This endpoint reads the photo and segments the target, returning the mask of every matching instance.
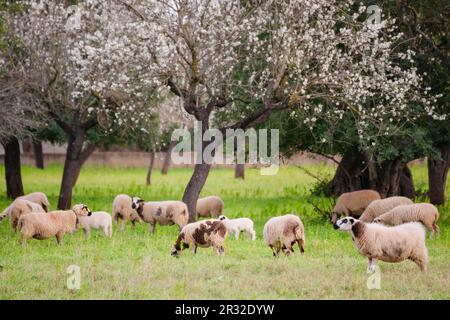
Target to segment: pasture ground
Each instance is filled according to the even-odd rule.
[[[440,209],[440,238],[427,241],[430,259],[428,272],[422,274],[416,265],[410,261],[394,264],[379,262],[381,273],[381,290],[369,290],[366,283],[370,275],[366,274],[367,260],[357,253],[349,235],[334,230],[329,222],[318,214],[308,201],[313,201],[323,208],[329,206],[329,199],[309,196],[309,189],[315,184],[315,180],[296,167],[282,167],[276,176],[260,176],[258,169],[246,169],[246,180],[235,180],[232,169],[213,169],[201,195],[218,194],[225,200],[225,214],[231,218],[245,216],[253,218],[258,237],[256,241],[227,239],[225,245],[226,255],[216,258],[212,249],[199,249],[195,257],[186,250],[178,260],[170,256],[170,248],[177,236],[177,227],[156,227],[156,234],[150,237],[147,224],[140,224],[133,230],[129,224],[123,233],[114,227],[112,239],[105,238],[100,231],[92,233],[87,241],[81,231],[65,236],[62,246],[57,246],[54,238],[44,241],[31,240],[25,248],[18,244],[18,235],[13,233],[8,220],[0,222],[0,299],[450,299],[450,201]],[[166,177],[155,170],[153,177],[153,186],[144,186],[146,169],[116,169],[105,167],[85,167],[74,190],[74,203],[85,203],[93,210],[105,210],[111,212],[112,200],[116,194],[123,193],[138,195],[147,200],[180,199],[192,169],[171,169]],[[306,230],[306,253],[301,256],[298,249],[292,257],[273,258],[270,249],[264,245],[262,238],[263,225],[268,218],[289,212],[296,212],[304,222]],[[42,171],[29,167],[22,168],[26,192],[42,191],[48,194],[53,210],[57,203],[62,167],[54,165]],[[81,290],[67,290],[67,268],[71,265],[79,265],[81,273]],[[416,188],[427,190],[426,166],[414,166],[413,171]],[[334,167],[316,165],[307,167],[312,171],[333,174]],[[0,210],[10,203],[5,196],[5,186],[3,178],[0,187]],[[0,167],[0,176],[4,177],[4,167]],[[450,183],[447,187],[447,195],[450,195]]]

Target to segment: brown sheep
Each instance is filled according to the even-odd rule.
[[[30,201],[19,198],[15,200],[11,206],[10,211],[10,215],[11,225],[14,231],[17,231],[17,225],[20,217],[23,215],[33,212],[45,212],[43,208],[38,204]]]
[[[335,206],[332,212],[332,216],[331,220],[333,225],[341,215],[359,217],[371,202],[375,200],[381,199],[380,195],[377,191],[365,189],[357,191],[344,193],[338,198]]]

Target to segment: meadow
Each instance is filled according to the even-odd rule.
[[[327,198],[310,196],[310,190],[317,182],[300,169],[293,167],[282,167],[276,176],[261,176],[258,169],[246,169],[246,180],[235,180],[232,169],[212,169],[202,195],[219,194],[225,202],[225,214],[230,218],[244,216],[253,218],[258,240],[250,241],[241,236],[239,240],[228,238],[225,244],[226,255],[217,258],[212,249],[200,249],[194,257],[187,249],[178,260],[170,256],[170,249],[178,234],[177,226],[156,227],[155,236],[150,236],[148,224],[141,223],[133,230],[130,223],[122,233],[114,225],[113,239],[105,238],[100,231],[94,231],[87,240],[82,231],[65,236],[61,246],[57,246],[54,238],[43,241],[31,240],[24,248],[19,244],[18,235],[13,232],[7,219],[0,223],[0,299],[450,299],[450,201],[440,209],[440,238],[427,241],[430,259],[428,272],[422,274],[416,265],[411,261],[395,264],[379,262],[381,273],[381,289],[368,290],[367,281],[370,275],[366,273],[367,260],[358,254],[348,234],[334,230],[326,218],[315,211],[310,201],[325,209],[331,204]],[[145,186],[146,168],[133,169],[100,167],[85,167],[74,190],[73,203],[85,203],[93,210],[105,210],[111,212],[113,198],[120,193],[140,196],[146,200],[179,199],[193,170],[186,168],[171,169],[166,177],[155,170],[151,187]],[[271,216],[296,212],[304,222],[306,231],[306,253],[302,256],[297,248],[294,256],[274,258],[262,238],[263,225]],[[62,172],[62,166],[53,165],[42,171],[29,167],[22,168],[26,192],[42,191],[49,195],[52,209],[56,206]],[[69,290],[66,285],[69,275],[66,269],[71,265],[80,266],[81,286],[79,290]],[[426,166],[413,166],[413,174],[417,189],[427,189]],[[307,170],[331,175],[336,168],[319,165],[310,165]],[[0,211],[10,202],[5,196],[5,186],[3,178],[0,187]],[[0,176],[4,177],[4,167],[0,167]],[[450,183],[446,193],[450,196]]]

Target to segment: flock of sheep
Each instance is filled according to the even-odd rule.
[[[82,227],[87,237],[92,229],[102,229],[106,236],[111,237],[113,220],[118,225],[120,219],[122,231],[128,220],[133,224],[143,221],[150,225],[150,233],[154,234],[156,225],[178,225],[180,232],[171,250],[172,256],[179,256],[182,250],[189,248],[195,254],[198,247],[213,247],[218,256],[224,253],[223,243],[229,233],[237,239],[242,231],[251,239],[255,241],[256,237],[252,219],[247,218],[229,219],[223,215],[224,202],[218,196],[211,196],[199,199],[197,203],[197,217],[212,218],[189,223],[189,213],[186,204],[180,201],[145,201],[139,198],[126,195],[119,195],[113,200],[113,216],[106,212],[91,212],[85,204],[77,204],[70,210],[48,212],[50,206],[47,196],[39,191],[15,199],[0,215],[0,221],[9,216],[12,228],[20,232],[20,241],[23,245],[31,238],[42,240],[55,236],[59,245],[65,233],[72,233]],[[436,207],[427,203],[413,203],[410,199],[403,197],[393,197],[382,199],[377,191],[370,190],[361,190],[342,194],[338,199],[332,213],[331,218],[334,228],[350,232],[358,251],[369,259],[369,270],[373,269],[377,259],[388,262],[399,262],[409,259],[416,263],[422,271],[426,270],[428,262],[428,253],[425,244],[425,234],[424,225],[430,232],[430,237],[439,233],[437,222],[439,214]],[[294,252],[293,247],[296,243],[303,254],[305,243],[305,228],[299,217],[293,214],[287,214],[269,219],[262,230],[265,242],[271,249],[274,256],[278,256],[282,250],[287,256]]]

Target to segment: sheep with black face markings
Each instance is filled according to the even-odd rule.
[[[439,215],[438,209],[434,205],[427,203],[419,203],[415,204],[398,206],[374,219],[374,223],[380,223],[390,225],[399,225],[408,222],[421,222],[430,232],[430,237],[439,235],[439,228],[437,222]]]
[[[380,194],[376,191],[367,189],[344,193],[338,198],[332,213],[331,222],[334,224],[339,217],[344,216],[350,216],[359,217],[371,202],[375,200],[381,199]]]
[[[190,223],[183,227],[171,251],[171,255],[177,257],[181,254],[182,250],[189,248],[191,245],[191,252],[196,255],[197,247],[201,247],[205,248],[209,247],[213,247],[218,257],[224,253],[223,242],[225,241],[227,234],[227,228],[220,220],[202,220],[194,223]]]
[[[338,220],[334,225],[334,228],[351,233],[353,241],[359,253],[365,256],[369,259],[368,271],[373,271],[377,259],[387,262],[400,262],[409,259],[416,263],[422,271],[426,271],[428,262],[428,252],[425,243],[425,231],[423,227],[420,223],[414,222],[408,223],[393,227],[384,226],[380,224],[368,223],[363,222],[351,217],[346,217]]]
[[[396,196],[383,199],[375,200],[371,202],[360,217],[359,220],[366,222],[371,222],[377,217],[400,205],[406,205],[413,204],[412,200],[406,197],[399,196]]]
[[[26,244],[27,240],[31,238],[42,240],[55,236],[58,244],[60,244],[65,233],[71,233],[76,231],[79,219],[79,217],[86,216],[90,216],[91,212],[88,207],[82,204],[79,204],[74,206],[72,210],[60,211],[56,211],[45,213],[31,213],[21,216],[18,223],[18,229],[20,233],[20,241],[22,245]]]
[[[178,224],[180,230],[188,223],[189,217],[188,207],[184,202],[172,200],[166,201],[150,201],[146,202],[138,197],[133,197],[132,203],[132,207],[143,221],[150,224],[150,232],[153,236],[157,222],[161,226]]]
[[[113,204],[113,219],[115,224],[117,225],[119,219],[122,219],[121,228],[119,229],[123,230],[127,221],[131,222],[134,228],[136,222],[141,222],[141,220],[135,209],[132,208],[132,198],[125,194],[120,194],[115,197]]]
[[[300,249],[301,253],[304,253],[305,235],[303,223],[298,216],[291,214],[287,214],[282,216],[274,217],[268,220],[264,227],[263,232],[265,242],[272,250],[274,256],[278,256],[282,249],[286,256],[294,252],[293,246],[296,242]]]
[[[248,218],[244,218],[228,219],[226,216],[222,215],[220,216],[219,216],[218,220],[225,224],[229,233],[234,235],[236,240],[240,237],[239,236],[240,232],[246,232],[247,235],[249,239],[255,240],[256,238],[256,234],[254,228],[254,224],[252,220]]]

